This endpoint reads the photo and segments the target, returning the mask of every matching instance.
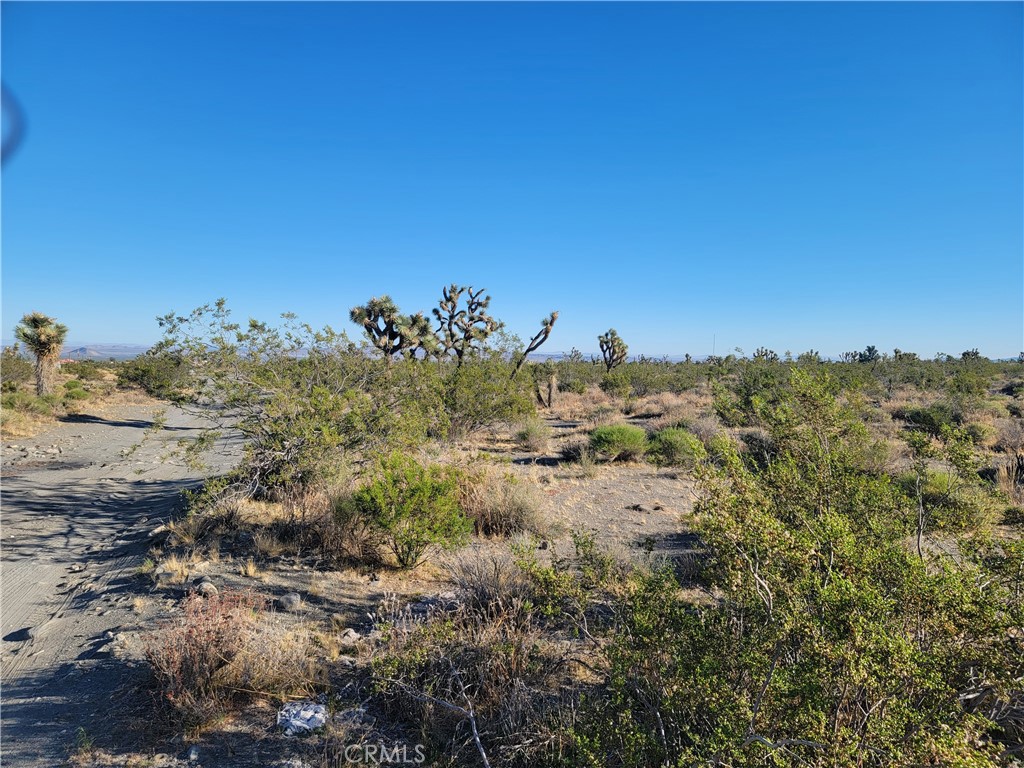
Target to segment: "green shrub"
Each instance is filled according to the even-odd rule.
[[[453,437],[462,437],[482,428],[496,424],[513,422],[536,412],[529,388],[528,376],[522,375],[511,378],[511,364],[496,358],[480,359],[467,359],[462,366],[452,370],[445,382],[444,405],[450,424],[450,430]]]
[[[45,395],[40,397],[24,392],[10,392],[4,394],[0,403],[4,410],[25,412],[45,416],[51,416],[57,414],[60,408],[60,399],[55,395]]]
[[[141,387],[150,395],[161,398],[173,398],[184,383],[188,375],[187,366],[182,355],[174,353],[150,351],[122,364],[118,371],[118,382],[122,385],[136,385]]]
[[[605,455],[611,460],[624,460],[637,459],[643,456],[648,449],[648,443],[646,431],[640,427],[632,425],[609,425],[596,428],[590,433],[590,446],[595,453]]]
[[[102,379],[105,368],[101,364],[93,360],[82,360],[66,364],[62,367],[64,371],[73,375],[82,381],[92,381]]]
[[[411,568],[418,564],[431,546],[452,550],[465,543],[473,525],[459,507],[457,475],[454,471],[435,466],[424,467],[411,457],[396,451],[380,461],[373,481],[356,492],[353,497],[355,508],[378,534],[395,556],[400,567]]]
[[[675,428],[668,428],[657,433],[652,437],[650,452],[659,464],[691,468],[708,457],[704,446],[696,436],[683,429]]]
[[[18,344],[10,347],[5,347],[0,355],[0,377],[3,381],[4,391],[15,391],[19,385],[27,383],[33,379],[34,373],[34,366],[32,362],[20,354]]]
[[[64,383],[64,389],[68,391],[77,390],[83,390],[83,384],[81,380],[77,379],[70,379]]]
[[[620,369],[611,371],[605,374],[602,378],[599,385],[600,389],[611,397],[624,398],[630,396],[633,390],[631,381],[628,375]]]
[[[961,411],[948,402],[940,401],[928,406],[920,407],[905,407],[897,409],[894,413],[894,417],[907,423],[913,427],[927,432],[935,436],[939,436],[943,426],[950,427],[956,426],[962,423],[963,417]]]

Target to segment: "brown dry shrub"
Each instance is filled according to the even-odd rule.
[[[463,512],[473,521],[475,531],[478,535],[491,536],[506,536],[525,531],[539,532],[543,527],[540,515],[540,498],[536,488],[497,465],[478,460],[472,460],[458,471],[459,505]]]
[[[225,591],[207,599],[193,593],[186,597],[179,614],[144,639],[145,657],[155,675],[161,702],[171,719],[188,728],[197,727],[230,710],[238,700],[237,691],[225,685],[224,672],[245,646],[247,636],[257,620],[256,611],[265,601],[249,592]]]
[[[570,646],[552,638],[530,619],[534,612],[518,596],[472,605],[468,603],[418,619],[392,621],[370,659],[377,699],[394,717],[414,725],[436,748],[447,750],[456,764],[468,764],[479,759],[472,739],[456,738],[468,729],[466,713],[471,709],[492,766],[535,764],[558,750],[577,708],[571,704],[579,691],[573,682]],[[491,574],[481,574],[485,583],[469,587],[469,593],[485,595],[493,588]]]

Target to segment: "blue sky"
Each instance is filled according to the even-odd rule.
[[[1024,350],[1024,24],[1021,3],[600,3],[4,3],[2,7],[2,76],[28,113],[26,140],[2,171],[2,336],[7,340],[23,312],[41,310],[70,325],[72,342],[150,343],[160,337],[154,316],[226,297],[238,316],[272,319],[284,311],[355,334],[347,309],[375,295],[390,293],[405,311],[429,310],[449,281],[488,287],[494,313],[525,338],[552,308],[562,313],[546,350],[597,350],[596,335],[614,326],[636,354],[703,354],[764,346],[796,352],[898,347],[928,356],[975,347],[995,358]]]

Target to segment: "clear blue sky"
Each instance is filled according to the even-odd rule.
[[[783,351],[903,348],[928,356],[975,347],[995,358],[1024,350],[1024,72],[1022,3],[682,4],[2,3],[2,76],[28,113],[27,139],[2,171],[2,335],[6,340],[23,312],[41,310],[69,324],[71,341],[149,343],[160,337],[154,316],[226,297],[238,316],[273,319],[284,311],[355,334],[347,309],[375,295],[390,293],[405,311],[428,309],[451,280],[489,288],[494,313],[525,338],[552,308],[563,315],[545,350],[596,350],[596,335],[614,326],[637,354],[698,354],[764,345]]]

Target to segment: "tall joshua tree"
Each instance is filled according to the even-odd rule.
[[[620,338],[615,329],[610,329],[607,333],[598,337],[601,351],[607,371],[611,371],[615,367],[624,362],[628,353],[628,347],[622,339]]]
[[[438,322],[437,335],[439,339],[439,356],[454,353],[457,360],[457,366],[461,366],[464,358],[474,347],[476,343],[483,344],[490,335],[503,327],[502,323],[486,313],[492,297],[484,294],[485,289],[481,288],[474,292],[472,286],[465,287],[454,284],[442,289],[442,298],[439,303],[439,307],[432,310],[434,316]],[[460,309],[460,299],[466,294],[465,307]]]
[[[21,322],[15,329],[15,336],[35,355],[36,361],[35,369],[37,394],[41,396],[53,392],[56,366],[69,329],[64,325],[57,323],[55,319],[38,312],[33,312],[23,316]]]

